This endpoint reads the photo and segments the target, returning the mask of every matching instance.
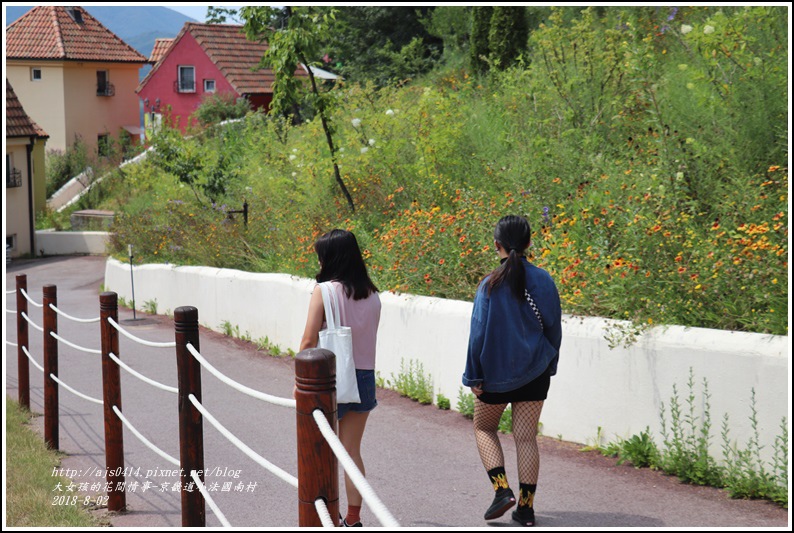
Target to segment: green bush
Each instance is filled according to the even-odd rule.
[[[86,145],[78,137],[72,146],[64,151],[55,149],[47,151],[45,159],[46,189],[46,193],[48,198],[69,181],[83,172],[89,166],[89,157]]]
[[[233,93],[221,92],[204,96],[199,106],[193,114],[193,116],[201,125],[206,126],[213,125],[226,120],[243,118],[252,108],[249,101],[245,98],[238,98]]]
[[[382,290],[470,300],[479,281],[496,265],[491,233],[495,222],[506,213],[525,214],[533,229],[530,260],[549,271],[557,283],[565,313],[627,320],[629,324],[607,333],[611,344],[630,343],[648,326],[668,324],[787,335],[788,328],[788,207],[787,130],[778,126],[787,115],[787,80],[784,18],[777,7],[622,8],[551,9],[532,34],[523,64],[479,79],[460,67],[436,70],[431,77],[398,87],[343,84],[330,92],[336,161],[357,209],[352,214],[335,181],[324,132],[317,117],[297,126],[259,114],[190,139],[166,130],[154,140],[159,156],[103,183],[96,207],[112,207],[118,212],[112,249],[121,254],[132,241],[143,260],[203,265],[313,277],[316,273],[315,237],[337,226],[356,232],[374,281]],[[248,228],[227,212],[241,207],[244,199],[250,207]],[[727,72],[716,85],[714,75]]]

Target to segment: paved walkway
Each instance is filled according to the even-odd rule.
[[[481,518],[493,495],[476,450],[470,421],[456,413],[418,404],[389,391],[379,390],[379,407],[372,413],[363,444],[368,481],[401,525],[422,528],[515,526],[508,516],[487,523]],[[579,452],[581,446],[542,436],[540,443],[542,465],[536,503],[538,527],[588,528],[605,527],[703,527],[786,528],[790,523],[787,511],[767,502],[732,500],[722,490],[684,485],[658,472],[635,469],[594,452]],[[218,482],[213,498],[234,527],[289,527],[297,525],[297,491],[256,464],[204,422],[206,483]],[[296,476],[297,464],[294,411],[244,396],[203,371],[203,403],[220,422],[266,459]],[[6,267],[7,290],[14,290],[16,274],[26,273],[30,296],[41,304],[43,284],[57,284],[59,309],[75,317],[89,318],[99,316],[98,296],[104,277],[104,257],[66,257],[14,262]],[[125,465],[136,472],[126,480],[150,481],[154,488],[127,494],[129,512],[110,517],[113,526],[181,526],[179,493],[162,488],[178,479],[166,471],[175,468],[124,430]],[[215,366],[230,377],[259,391],[290,398],[294,380],[294,363],[290,359],[265,356],[250,344],[201,328],[201,353]],[[76,471],[75,482],[92,484],[105,479],[92,474],[105,468],[102,408],[61,389],[60,396],[60,449],[67,454],[61,466]],[[144,435],[170,455],[178,457],[178,429],[176,396],[142,382],[122,370],[123,413]],[[165,384],[177,386],[174,349],[144,347],[120,335],[120,357],[138,371]],[[99,357],[59,344],[59,376],[67,384],[92,397],[102,398]],[[132,325],[132,310],[120,309],[120,324],[142,339],[165,342],[174,340],[173,321],[166,316],[152,316]],[[59,317],[58,335],[87,348],[100,348],[98,323],[82,324]],[[18,398],[16,349],[4,344],[7,396]],[[43,413],[42,373],[31,365],[31,403],[33,412]],[[503,436],[509,481],[517,484],[513,437]],[[42,333],[30,328],[30,351],[39,364],[42,360]],[[6,339],[16,342],[15,314],[6,313]],[[365,525],[379,525],[366,505],[361,516]],[[31,319],[41,326],[41,309],[29,306]],[[207,506],[207,526],[221,525]],[[14,296],[6,297],[5,309],[15,309]],[[231,482],[231,490],[222,491],[225,482]],[[41,429],[43,416],[34,422]]]

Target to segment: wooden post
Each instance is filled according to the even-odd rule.
[[[28,303],[21,291],[27,292],[27,279],[26,274],[20,274],[16,276],[17,342],[18,376],[18,396],[20,405],[29,410],[30,406],[29,360],[22,348],[29,349],[28,323],[22,315],[22,312],[29,317],[28,308]]]
[[[43,287],[43,357],[44,379],[44,436],[46,444],[54,450],[59,450],[59,392],[57,383],[49,376],[52,375],[58,376],[58,341],[50,333],[58,333],[57,324],[57,313],[50,308],[50,304],[57,307],[57,289],[55,285],[50,284]]]
[[[205,500],[197,488],[187,492],[186,487],[195,485],[190,475],[193,470],[197,471],[200,481],[204,482],[203,420],[200,412],[193,406],[188,397],[191,393],[201,403],[201,365],[186,348],[188,342],[199,352],[198,310],[194,307],[184,306],[174,310],[175,334],[178,381],[179,437],[180,446],[182,527],[202,527],[206,526]]]
[[[299,527],[322,527],[314,502],[319,498],[324,499],[332,519],[337,522],[339,514],[339,495],[338,462],[330,446],[320,431],[312,414],[314,410],[321,409],[333,429],[337,432],[337,411],[335,381],[335,355],[329,350],[315,348],[302,351],[297,355],[295,364],[296,380],[296,410],[298,465]]]
[[[102,292],[100,296],[101,364],[102,368],[106,471],[106,481],[109,487],[108,498],[108,511],[126,511],[126,493],[123,489],[125,480],[124,467],[123,427],[121,421],[113,410],[114,405],[121,411],[122,405],[120,382],[120,367],[107,355],[112,352],[116,357],[120,357],[119,351],[118,332],[107,320],[111,318],[118,323],[118,315],[117,294],[113,292]]]

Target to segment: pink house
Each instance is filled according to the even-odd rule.
[[[147,125],[157,124],[169,112],[171,120],[184,132],[188,125],[191,115],[208,95],[226,93],[239,97],[247,98],[254,108],[263,108],[267,110],[272,99],[274,75],[270,69],[251,70],[257,66],[268,47],[266,43],[253,42],[246,39],[241,25],[187,23],[173,40],[158,39],[149,60],[156,63],[136,91],[144,104],[145,120]],[[307,75],[302,68],[297,74]]]

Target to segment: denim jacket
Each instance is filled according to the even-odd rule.
[[[481,384],[485,392],[507,392],[517,389],[538,377],[549,367],[551,375],[556,374],[562,336],[560,299],[555,283],[547,272],[522,258],[526,276],[526,288],[538,306],[543,322],[543,328],[526,299],[516,299],[507,283],[502,283],[488,294],[488,276],[481,283],[475,296],[472,314],[467,360],[462,382],[469,387]]]

